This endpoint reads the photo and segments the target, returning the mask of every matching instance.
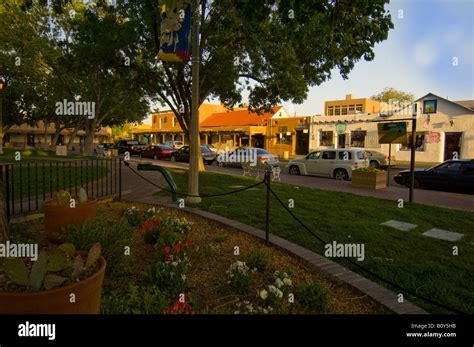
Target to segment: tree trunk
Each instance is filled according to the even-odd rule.
[[[91,125],[87,125],[85,129],[86,133],[86,135],[84,139],[84,155],[93,155],[93,144],[95,129],[95,125],[93,124]]]
[[[8,236],[9,234],[8,224],[7,222],[6,209],[5,202],[2,189],[0,189],[0,243],[3,243],[10,238]]]
[[[48,127],[49,123],[45,121],[44,124],[44,137],[43,135],[44,141],[43,148],[45,151],[48,150],[49,146],[47,141],[48,131]]]
[[[70,137],[67,144],[67,150],[70,151],[72,150],[72,146],[79,130],[80,130],[79,127],[75,127],[72,133],[71,135],[70,133]]]
[[[61,128],[61,123],[59,122],[55,122],[55,131],[51,144],[51,148],[54,149],[57,145],[60,134],[62,129]]]

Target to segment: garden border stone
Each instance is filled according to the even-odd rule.
[[[379,285],[327,258],[313,252],[303,247],[272,234],[269,235],[269,243],[297,258],[309,264],[335,281],[367,296],[371,302],[377,306],[388,310],[397,314],[429,314],[426,311],[411,303],[406,300],[402,303],[398,303],[398,295],[392,291]],[[208,219],[251,235],[265,242],[265,231],[256,228],[212,213],[194,208],[187,207],[181,208],[174,204],[170,203],[166,200],[150,196],[137,199],[121,199],[124,201],[158,205],[182,211]]]

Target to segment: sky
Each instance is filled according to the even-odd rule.
[[[349,75],[347,80],[343,80],[338,71],[334,71],[331,80],[309,90],[307,99],[302,105],[283,104],[287,110],[298,115],[311,115],[323,113],[324,100],[344,99],[346,94],[353,94],[353,97],[369,97],[381,91],[386,87],[391,87],[414,94],[416,99],[430,92],[450,100],[459,100],[474,99],[474,0],[392,0],[386,8],[390,11],[394,28],[389,33],[388,39],[375,46],[375,58],[372,62],[359,61]]]
[[[450,100],[461,100],[474,99],[474,0],[391,0],[386,8],[391,14],[394,27],[389,33],[388,38],[374,47],[375,59],[369,62],[362,60],[357,63],[346,80],[342,79],[337,69],[332,72],[332,78],[319,86],[310,88],[307,98],[303,104],[284,103],[285,108],[292,114],[305,116],[323,113],[325,100],[344,99],[346,94],[352,94],[354,98],[367,98],[382,91],[386,86],[414,94],[415,98],[419,98],[430,92]]]

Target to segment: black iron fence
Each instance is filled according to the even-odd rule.
[[[0,164],[0,183],[3,190],[8,220],[13,215],[40,210],[45,200],[54,199],[58,191],[63,190],[67,191],[73,196],[77,196],[80,188],[84,188],[90,198],[98,198],[116,195],[121,198],[121,180],[122,158],[109,158],[105,159],[92,159],[61,161],[51,161],[9,164]]]

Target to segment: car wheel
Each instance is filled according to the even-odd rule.
[[[374,160],[370,161],[370,162],[369,166],[373,168],[378,169],[380,168],[380,165],[378,161]]]
[[[175,156],[172,156],[170,159],[171,162],[176,162],[176,160]]]
[[[224,167],[224,162],[220,161],[217,162],[217,163],[219,167]]]
[[[337,180],[342,180],[346,181],[350,179],[349,178],[347,171],[343,169],[336,169],[334,173],[334,178]]]
[[[294,165],[289,168],[289,174],[292,175],[300,175],[300,170],[298,166],[297,166]]]

